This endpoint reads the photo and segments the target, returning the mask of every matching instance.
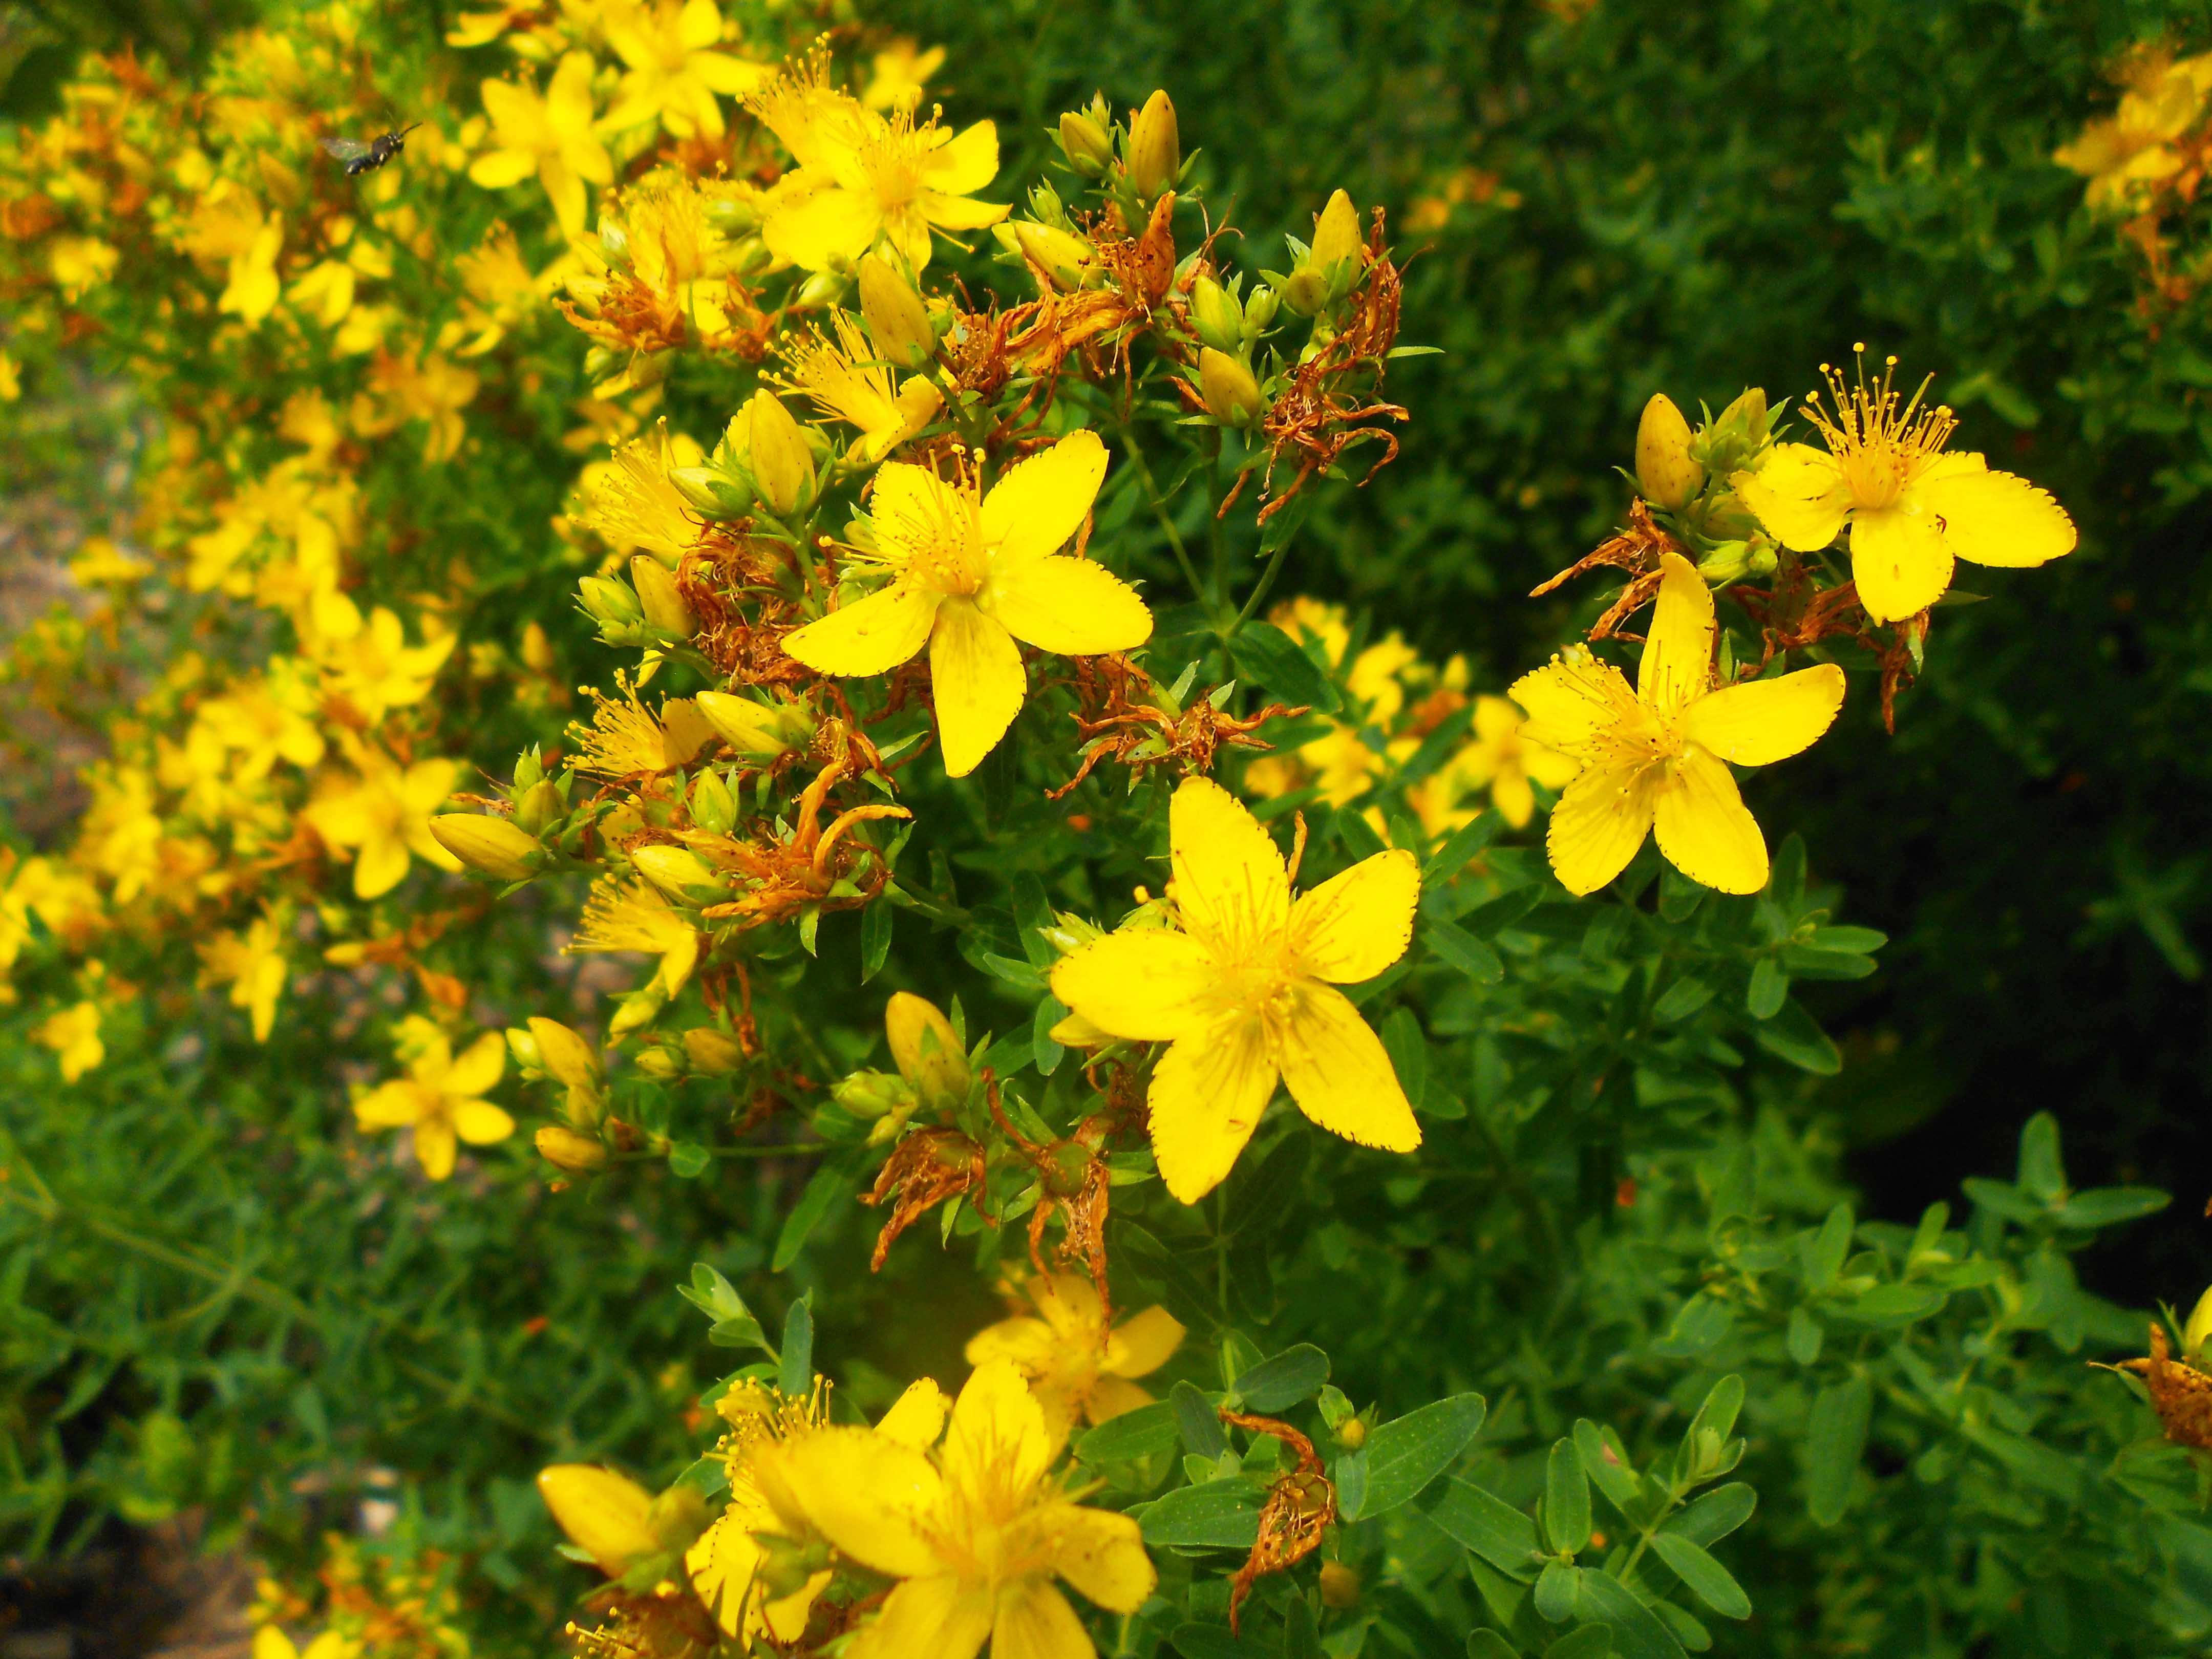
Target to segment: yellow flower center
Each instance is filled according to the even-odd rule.
[[[1897,358],[1890,356],[1879,381],[1868,383],[1862,362],[1856,385],[1847,387],[1838,370],[1824,363],[1821,371],[1836,408],[1832,417],[1814,396],[1804,404],[1804,413],[1823,439],[1838,464],[1855,507],[1873,511],[1891,506],[1944,445],[1957,422],[1948,406],[1921,406],[1929,380],[1924,380],[1909,400],[1902,400],[1892,384]]]
[[[933,125],[916,129],[906,112],[898,112],[862,137],[855,148],[855,162],[882,210],[888,215],[912,204],[922,193],[922,161],[935,147],[936,130]]]

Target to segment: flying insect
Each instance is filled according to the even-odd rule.
[[[319,139],[321,149],[344,163],[345,175],[351,177],[383,167],[393,156],[404,151],[405,137],[422,124],[414,123],[403,129],[387,131],[370,142],[335,137]]]

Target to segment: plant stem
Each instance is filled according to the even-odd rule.
[[[1195,598],[1211,604],[1213,599],[1198,575],[1184,541],[1161,497],[1141,448],[1127,421],[1117,422],[1119,433],[1148,500]]]

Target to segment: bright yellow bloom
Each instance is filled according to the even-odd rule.
[[[6,350],[0,350],[0,403],[14,402],[21,398],[21,362]]]
[[[119,251],[113,245],[94,238],[65,236],[55,238],[49,246],[49,271],[65,300],[74,303],[92,289],[106,283],[112,275],[119,259]]]
[[[410,854],[444,870],[457,872],[463,866],[430,833],[428,817],[452,794],[461,763],[448,758],[430,758],[404,768],[380,750],[362,745],[354,750],[355,775],[329,775],[301,816],[331,847],[355,851],[353,888],[357,897],[376,899],[398,885],[409,872]]]
[[[2075,526],[2051,495],[2014,475],[1990,471],[1979,453],[1944,453],[1942,449],[1956,423],[1948,406],[1921,407],[1922,391],[1903,404],[1892,385],[1894,358],[1879,382],[1846,390],[1839,373],[1823,366],[1836,408],[1833,418],[1814,400],[1805,410],[1827,451],[1794,442],[1776,446],[1755,474],[1737,472],[1730,484],[1771,533],[1795,551],[1825,550],[1849,525],[1853,575],[1858,596],[1869,617],[1877,623],[1914,617],[1931,606],[1950,586],[1955,558],[1990,566],[2033,567],[2065,555],[2075,547]]]
[[[932,120],[917,126],[906,109],[882,115],[823,85],[821,62],[811,56],[749,100],[749,108],[781,138],[799,165],[776,188],[762,233],[771,253],[809,270],[828,270],[858,257],[886,235],[915,271],[928,264],[933,228],[954,232],[987,228],[1005,219],[1011,208],[969,199],[994,179],[1000,165],[995,125],[985,119],[952,135]]]
[[[574,769],[617,780],[669,770],[687,765],[704,745],[720,734],[691,698],[665,698],[659,719],[647,712],[626,679],[620,682],[623,698],[605,697],[593,691],[595,709],[592,726],[572,723],[567,732],[575,749],[570,763]]]
[[[825,417],[842,421],[860,429],[848,453],[855,459],[872,465],[921,431],[942,407],[940,393],[925,377],[913,376],[895,391],[893,375],[845,312],[838,310],[830,318],[838,343],[833,346],[817,334],[801,335],[787,349],[791,369],[783,384],[809,397]]]
[[[653,554],[672,568],[699,541],[702,520],[669,479],[674,467],[696,465],[702,457],[696,444],[685,438],[672,438],[663,421],[651,434],[623,446],[606,465],[587,473],[585,488],[587,508],[583,520],[618,552],[638,548]]]
[[[1056,1580],[1064,1579],[1102,1609],[1131,1613],[1150,1596],[1158,1579],[1133,1518],[1070,1503],[1048,1473],[1056,1448],[1040,1406],[1011,1361],[993,1358],[976,1369],[954,1404],[945,1445],[936,1459],[871,1430],[830,1426],[764,1449],[758,1459],[763,1481],[846,1557],[900,1582],[844,1650],[846,1659],[973,1659],[988,1639],[996,1659],[1091,1659],[1096,1649]]]
[[[1096,563],[1056,552],[1085,520],[1105,473],[1106,449],[1093,433],[1080,430],[1010,468],[980,501],[972,481],[949,483],[917,465],[888,463],[878,472],[873,502],[876,549],[869,556],[892,573],[886,586],[788,635],[782,643],[791,657],[822,673],[842,675],[884,674],[928,647],[946,772],[958,777],[971,772],[1002,737],[1023,704],[1027,677],[1016,640],[1063,655],[1129,650],[1151,636],[1152,617],[1134,590]]]
[[[1787,758],[1811,745],[1832,724],[1844,696],[1844,672],[1831,663],[1767,679],[1715,688],[1712,662],[1717,626],[1711,592],[1686,557],[1662,554],[1662,579],[1634,688],[1620,671],[1578,647],[1515,682],[1510,695],[1529,713],[1525,738],[1583,762],[1585,769],[1569,786],[1552,816],[1547,841],[1553,871],[1570,892],[1586,895],[1609,882],[1626,866],[1655,825],[1661,853],[1690,879],[1726,893],[1754,894],[1765,885],[1769,862],[1761,831],[1742,802],[1729,763],[1756,767]]]
[[[276,1005],[286,982],[287,965],[283,949],[283,929],[273,914],[257,920],[243,933],[225,929],[198,946],[203,966],[202,983],[211,987],[229,984],[231,1006],[249,1011],[255,1042],[265,1043],[272,1029]]]
[[[430,638],[419,647],[407,647],[403,623],[393,611],[380,605],[364,623],[356,607],[343,595],[335,595],[316,609],[315,620],[321,632],[313,643],[326,697],[342,703],[367,726],[378,726],[392,708],[410,705],[426,696],[459,637],[451,632]]]
[[[1421,1133],[1382,1042],[1336,985],[1370,980],[1397,961],[1409,946],[1420,878],[1413,854],[1400,848],[1377,854],[1293,901],[1285,859],[1266,830],[1243,805],[1210,780],[1191,777],[1179,787],[1170,805],[1171,898],[1181,929],[1125,929],[1092,942],[1060,961],[1052,973],[1053,993],[1076,1014],[1118,1038],[1171,1044],[1154,1071],[1149,1097],[1152,1141],[1162,1180],[1178,1200],[1193,1204],[1225,1178],[1282,1079],[1307,1117],[1322,1128],[1362,1145],[1407,1152],[1420,1145]]]
[[[574,51],[564,56],[543,94],[520,82],[492,79],[483,82],[483,102],[497,133],[497,147],[478,158],[470,168],[469,178],[487,189],[509,186],[535,174],[545,187],[564,234],[574,237],[584,228],[586,204],[586,181],[609,185],[614,178],[611,157],[592,131],[592,58],[587,52]]]
[[[601,120],[601,130],[614,133],[657,119],[664,130],[676,137],[721,136],[726,125],[715,94],[740,96],[758,88],[770,75],[768,68],[713,49],[721,40],[724,19],[714,0],[658,0],[611,16],[606,39],[629,67],[617,92],[616,102]]]
[[[999,1358],[1012,1362],[1029,1381],[1056,1445],[1079,1420],[1097,1424],[1150,1402],[1152,1396],[1130,1379],[1147,1376],[1165,1363],[1182,1344],[1186,1329],[1162,1307],[1152,1307],[1108,1328],[1104,1310],[1095,1285],[1081,1274],[1035,1274],[1025,1286],[1036,1316],[1016,1315],[987,1328],[968,1343],[964,1356],[972,1366]]]
[[[1353,660],[1346,679],[1346,689],[1370,723],[1387,726],[1402,710],[1405,704],[1405,677],[1407,671],[1420,664],[1419,653],[1395,630],[1381,641],[1364,649]]]
[[[112,881],[112,896],[118,904],[128,904],[161,875],[164,828],[154,807],[154,778],[138,767],[119,766],[88,775],[93,798],[80,826],[76,858]]]
[[[655,955],[661,958],[654,981],[666,996],[672,998],[681,990],[696,963],[701,948],[700,934],[675,911],[659,891],[643,881],[628,885],[604,878],[592,888],[574,936],[564,950],[568,953],[636,952]]]
[[[314,1637],[304,1650],[299,1649],[280,1627],[267,1624],[256,1632],[251,1652],[251,1659],[354,1659],[360,1650],[357,1644],[334,1630],[327,1630]]]
[[[913,110],[919,105],[929,78],[942,66],[947,52],[942,45],[922,51],[911,39],[899,38],[874,55],[869,80],[860,100],[870,110]]]
[[[1473,715],[1474,738],[1438,775],[1449,774],[1455,785],[1471,790],[1488,786],[1492,803],[1508,824],[1516,830],[1528,824],[1536,805],[1532,781],[1555,792],[1565,789],[1581,769],[1578,760],[1528,739],[1521,711],[1505,698],[1486,695],[1477,697]]]
[[[388,1081],[355,1101],[356,1119],[363,1129],[412,1127],[415,1154],[425,1174],[433,1181],[446,1181],[454,1168],[458,1140],[481,1146],[505,1139],[514,1132],[515,1122],[506,1111],[480,1097],[503,1075],[506,1042],[501,1033],[484,1033],[456,1059],[443,1030],[419,1014],[401,1020],[395,1042],[410,1075]]]
[[[2088,123],[2075,142],[2053,152],[2053,161],[2089,179],[2084,201],[2094,210],[2124,212],[2136,208],[2158,182],[2180,172],[2185,162],[2172,147],[2203,115],[2207,92],[2212,90],[2212,53],[2173,62],[2160,57],[2145,58],[2128,77],[2131,84],[2111,117]]]
[[[99,1005],[88,1000],[53,1013],[32,1030],[33,1040],[57,1052],[64,1081],[73,1084],[104,1061],[106,1052],[100,1033],[101,1018]]]
[[[538,1491],[548,1509],[571,1543],[590,1554],[601,1571],[611,1577],[620,1577],[635,1560],[656,1553],[661,1547],[649,1522],[653,1496],[628,1476],[595,1465],[564,1464],[541,1469],[538,1478]]]

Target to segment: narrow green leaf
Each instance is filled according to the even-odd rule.
[[[793,1302],[788,1310],[783,1328],[778,1388],[788,1398],[803,1399],[811,1393],[813,1383],[812,1352],[814,1331],[810,1292]]]
[[[1382,1024],[1380,1034],[1387,1054],[1409,1104],[1418,1110],[1421,1107],[1426,1083],[1427,1040],[1413,1012],[1402,1005],[1392,1010]]]
[[[1210,1462],[1218,1460],[1230,1445],[1216,1409],[1194,1384],[1186,1380],[1176,1382],[1169,1395],[1182,1442],[1188,1452]]]
[[[1421,925],[1421,935],[1431,953],[1479,983],[1495,984],[1504,980],[1504,962],[1494,948],[1449,921],[1425,920]]]
[[[1789,981],[1775,957],[1770,956],[1761,957],[1752,969],[1745,1006],[1754,1019],[1764,1021],[1770,1019],[1779,1012],[1788,996]]]
[[[1250,679],[1289,702],[1310,706],[1325,713],[1335,713],[1342,705],[1328,678],[1297,642],[1275,625],[1255,620],[1247,622],[1229,643],[1229,653],[1241,677]]]
[[[1431,1403],[1374,1430],[1364,1451],[1368,1463],[1368,1480],[1364,1504],[1351,1518],[1364,1518],[1384,1513],[1415,1498],[1456,1459],[1479,1431],[1487,1409],[1483,1396],[1470,1392]]]
[[[1249,1550],[1258,1540],[1260,1512],[1268,1491],[1265,1484],[1255,1478],[1239,1476],[1176,1489],[1146,1508],[1139,1522],[1145,1542],[1154,1547],[1214,1547]]]
[[[886,963],[893,939],[895,910],[889,903],[875,902],[868,905],[863,912],[861,935],[861,982],[865,984],[874,978]]]
[[[1540,1547],[1536,1528],[1528,1516],[1482,1487],[1455,1476],[1440,1484],[1435,1499],[1425,1508],[1427,1517],[1451,1539],[1508,1575],[1524,1580],[1532,1576]]]
[[[811,1235],[837,1200],[848,1194],[851,1178],[839,1164],[826,1164],[816,1170],[796,1205],[787,1217],[779,1235],[770,1265],[773,1271],[785,1271],[795,1261]]]
[[[1299,1344],[1267,1359],[1239,1375],[1231,1385],[1249,1412],[1272,1415],[1316,1396],[1330,1378],[1331,1368],[1328,1356],[1315,1345]]]
[[[1502,817],[1493,809],[1486,810],[1454,832],[1428,860],[1420,873],[1423,890],[1454,878],[1475,855],[1487,847],[1503,823]]]
[[[1553,1444],[1547,1466],[1546,1498],[1543,1513],[1544,1530],[1553,1551],[1565,1554],[1576,1554],[1588,1545],[1591,1530],[1589,1480],[1579,1453],[1572,1439],[1560,1438]]]
[[[1574,1426],[1574,1441],[1586,1475],[1603,1492],[1610,1503],[1625,1515],[1641,1493],[1642,1482],[1611,1431],[1587,1419],[1579,1419]]]
[[[1752,1515],[1758,1501],[1754,1489],[1740,1480],[1719,1486],[1697,1498],[1668,1522],[1666,1531],[1680,1535],[1702,1547],[1711,1545],[1740,1528]]]
[[[1317,1622],[1311,1606],[1304,1595],[1293,1595],[1285,1606],[1285,1629],[1282,1652],[1285,1659],[1323,1659],[1324,1650],[1322,1645]]]
[[[1578,1616],[1584,1623],[1603,1621],[1612,1627],[1613,1650],[1624,1659],[1685,1659],[1683,1646],[1660,1616],[1611,1574],[1596,1570],[1583,1572],[1577,1607]]]
[[[1720,1616],[1735,1620],[1749,1619],[1753,1609],[1749,1598],[1726,1568],[1698,1545],[1678,1533],[1663,1531],[1651,1536],[1651,1547],[1691,1591]]]
[[[1814,1521],[1823,1527],[1835,1524],[1844,1515],[1869,1432],[1872,1406],[1872,1389],[1869,1379],[1862,1373],[1822,1389],[1813,1401],[1803,1451],[1806,1471],[1808,1510]]]

